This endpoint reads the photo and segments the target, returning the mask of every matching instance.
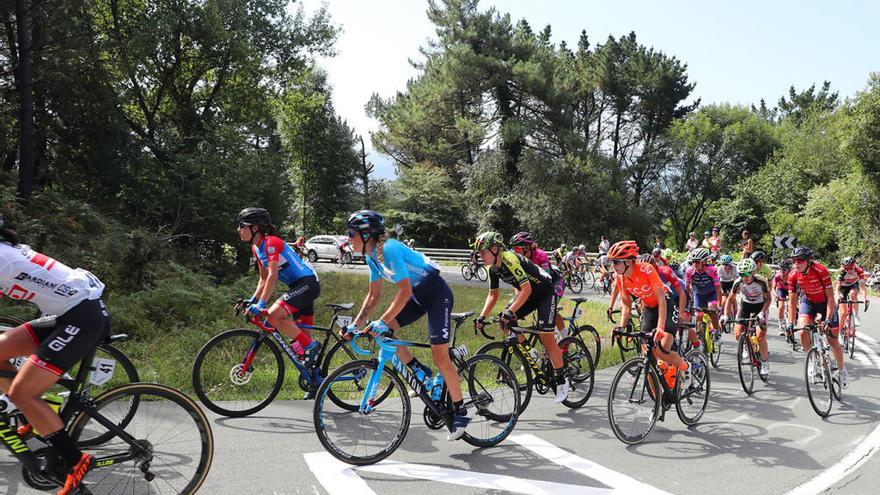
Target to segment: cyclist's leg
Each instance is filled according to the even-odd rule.
[[[29,328],[27,324],[23,324],[0,334],[0,370],[9,371],[15,371],[15,367],[8,360],[23,356],[29,356],[36,350],[39,343],[38,339]],[[11,378],[0,378],[0,392],[7,392],[12,382]]]
[[[394,333],[398,333],[400,329],[416,321],[426,314],[426,310],[419,303],[415,298],[411,297],[404,308],[401,310],[393,321],[387,323]],[[430,370],[417,360],[407,347],[402,346],[398,346],[396,354],[402,362],[411,368],[416,364]]]
[[[302,316],[309,316],[308,312],[313,313],[313,302],[320,294],[320,285],[315,277],[311,276],[301,278],[293,283],[287,292],[277,299],[268,312],[268,322],[283,335],[289,338],[295,339],[305,348],[313,343],[310,334],[302,331],[293,319]]]
[[[556,311],[556,300],[555,295],[551,290],[540,296],[539,300],[535,301],[538,319],[538,328],[545,330],[552,330],[555,321]],[[539,334],[539,338],[542,344],[547,351],[554,370],[560,370],[564,365],[561,350],[556,342],[555,335],[549,331],[545,331]],[[521,318],[529,313],[526,313],[521,317],[518,312],[518,317]],[[531,305],[525,304],[523,308]]]
[[[839,315],[836,306],[834,312],[829,318],[826,319],[828,330],[831,337],[827,339],[832,351],[832,353],[837,363],[840,370],[845,370],[845,362],[844,353],[838,337],[839,327]]]
[[[853,301],[857,301],[858,299],[859,287],[858,283],[853,285],[849,292],[849,296],[848,300]],[[858,317],[860,305],[856,304],[857,305],[851,305],[851,309],[856,317]]]
[[[801,297],[798,312],[798,318],[797,327],[802,328],[812,323],[819,312],[814,304],[810,303],[805,297]],[[804,352],[808,352],[812,348],[810,332],[805,331],[801,331],[800,336],[801,344]]]
[[[432,358],[443,377],[453,402],[457,404],[462,401],[462,392],[459,376],[449,355],[449,343],[451,327],[450,315],[454,306],[454,296],[449,286],[438,276],[435,282],[430,283],[430,287],[425,288],[419,287],[417,296],[420,301],[426,300],[425,307],[428,320],[429,338],[431,345]]]

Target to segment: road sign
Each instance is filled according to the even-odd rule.
[[[774,236],[773,241],[773,248],[778,249],[794,249],[797,245],[798,241],[796,237],[790,236]]]

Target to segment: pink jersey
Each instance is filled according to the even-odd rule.
[[[716,287],[720,287],[720,279],[715,266],[707,265],[702,271],[698,271],[692,266],[688,267],[685,274],[685,279],[686,285],[690,285],[695,293],[702,294],[707,294],[715,290]]]
[[[550,264],[548,254],[544,251],[536,247],[532,252],[530,257],[530,261],[541,268],[547,270],[550,268]]]

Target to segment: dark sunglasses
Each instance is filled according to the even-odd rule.
[[[612,259],[611,262],[615,265],[623,263],[625,263],[626,259]]]
[[[238,225],[238,227],[239,229],[253,225],[253,224],[243,222],[239,222]]]

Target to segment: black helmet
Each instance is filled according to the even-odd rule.
[[[355,232],[361,235],[362,240],[366,241],[371,237],[378,237],[385,233],[384,219],[378,212],[371,210],[360,210],[350,215],[347,223],[347,227],[350,233]]]
[[[790,258],[795,259],[811,259],[813,256],[813,252],[811,248],[804,246],[799,246],[793,249],[791,253]]]
[[[535,244],[530,232],[524,231],[518,233],[511,237],[510,242],[511,247],[517,247],[530,246]]]
[[[257,207],[248,207],[239,212],[238,219],[239,224],[254,225],[265,227],[271,225],[271,220],[269,212],[266,209]]]
[[[790,259],[783,259],[780,264],[780,268],[784,270],[790,270],[793,266],[793,265]]]
[[[643,263],[648,263],[653,265],[657,263],[651,253],[644,253],[640,255],[639,255],[637,259],[638,262]]]
[[[765,253],[762,251],[756,251],[751,254],[751,258],[756,262],[761,261],[766,261],[767,257]]]

